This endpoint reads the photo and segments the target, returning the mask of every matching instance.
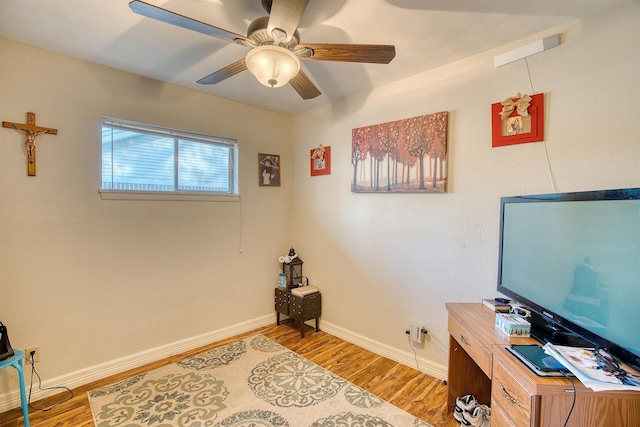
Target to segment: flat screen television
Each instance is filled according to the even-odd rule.
[[[640,188],[505,197],[501,198],[499,260],[497,291],[531,309],[532,336],[542,342],[569,345],[605,348],[624,362],[640,369]]]

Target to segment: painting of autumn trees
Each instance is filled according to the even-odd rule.
[[[395,121],[358,128],[352,130],[352,161],[353,171],[352,192],[446,192],[448,111]]]

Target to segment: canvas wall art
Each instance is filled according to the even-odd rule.
[[[448,111],[436,113],[352,129],[352,164],[353,170],[352,191],[360,193],[407,192],[442,193],[447,192],[447,159]]]

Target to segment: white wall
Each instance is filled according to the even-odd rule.
[[[70,374],[165,345],[255,320],[274,321],[273,292],[279,266],[277,258],[288,251],[290,226],[292,118],[0,39],[0,118],[5,121],[25,123],[27,110],[35,112],[38,125],[57,128],[58,134],[37,137],[37,176],[27,177],[24,136],[15,130],[0,128],[0,319],[7,325],[14,348],[41,346],[42,361],[37,367],[47,385],[68,385]],[[108,116],[237,139],[239,143],[241,202],[116,201],[100,200],[101,117]],[[281,187],[258,187],[257,152],[280,154],[284,167]],[[0,392],[15,388],[15,374],[6,370],[0,376]]]
[[[0,319],[8,325],[15,348],[41,346],[43,361],[38,367],[49,386],[96,366],[122,366],[122,359],[195,337],[269,319],[273,314],[272,292],[278,257],[293,243],[305,261],[304,272],[323,291],[322,329],[400,356],[412,355],[404,330],[414,321],[429,328],[432,340],[416,348],[420,362],[435,374],[444,375],[446,360],[434,347],[448,348],[445,301],[475,301],[494,295],[498,228],[498,200],[501,195],[639,186],[640,139],[636,124],[640,109],[636,99],[640,89],[640,8],[637,4],[560,29],[562,46],[527,59],[534,93],[546,93],[546,142],[491,149],[490,105],[518,92],[532,93],[524,60],[494,70],[491,58],[509,47],[439,69],[292,118],[227,101],[6,41],[0,39],[0,119],[23,123],[26,111],[35,111],[39,125],[59,128],[59,135],[38,137],[38,176],[27,178],[22,134],[9,129],[0,129]],[[100,180],[99,120],[104,115],[239,139],[242,203],[140,202],[101,201],[97,192]],[[351,194],[351,128],[446,110],[449,114],[449,194]],[[281,188],[257,187],[256,152],[281,153],[285,169]],[[321,144],[332,147],[332,174],[327,176],[309,177],[309,150]],[[15,388],[15,376],[0,374],[0,395]]]
[[[430,330],[432,341],[414,346],[420,359],[444,367],[446,360],[433,344],[448,348],[446,301],[475,301],[496,295],[499,196],[640,186],[640,133],[638,129],[640,82],[640,3],[543,34],[561,33],[561,46],[494,70],[493,56],[537,39],[519,41],[500,50],[456,63],[295,117],[293,241],[306,261],[306,272],[323,293],[323,324],[339,326],[335,332],[411,353],[404,331],[415,321]],[[450,111],[449,124],[448,194],[357,194],[351,192],[351,132],[352,128],[442,111]],[[518,93],[545,93],[546,142],[491,148],[490,106]],[[332,147],[332,173],[327,176],[309,177],[309,150],[321,144]]]

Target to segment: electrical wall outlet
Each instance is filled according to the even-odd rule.
[[[420,325],[416,324],[412,324],[410,328],[410,337],[411,341],[419,343],[421,343],[423,339],[423,334],[422,329],[423,329]]]
[[[33,362],[35,363],[40,362],[41,353],[40,348],[41,347],[33,347],[25,349],[25,356],[24,356],[27,361],[28,364],[31,364],[32,358],[31,353],[33,352],[34,353],[33,358]]]

